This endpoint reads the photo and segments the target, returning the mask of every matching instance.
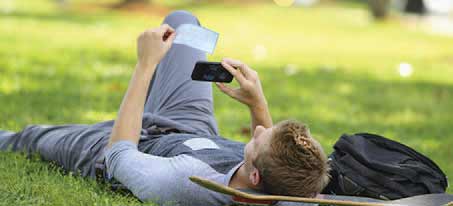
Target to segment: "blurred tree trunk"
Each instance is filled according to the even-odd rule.
[[[152,1],[150,0],[123,0],[113,5],[113,8],[123,8],[136,5],[148,4]]]
[[[65,9],[69,8],[69,0],[55,0],[55,1],[60,9]]]
[[[390,0],[370,0],[368,1],[370,9],[374,18],[378,20],[382,20],[386,18],[388,16],[389,10]]]
[[[421,15],[426,13],[426,8],[424,3],[423,0],[408,0],[408,1],[404,10],[405,10],[405,12],[417,14]]]

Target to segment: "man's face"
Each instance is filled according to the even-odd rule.
[[[252,163],[258,156],[261,153],[269,148],[272,136],[272,133],[273,127],[267,129],[259,125],[255,128],[253,136],[249,142],[246,145],[244,149],[245,159],[245,164],[246,168],[249,173],[253,167]]]

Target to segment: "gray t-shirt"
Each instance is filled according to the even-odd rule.
[[[111,149],[106,151],[106,165],[108,178],[114,178],[125,186],[136,196],[143,201],[153,201],[160,205],[223,205],[231,203],[231,198],[225,195],[208,190],[193,183],[189,179],[190,176],[198,176],[210,179],[227,186],[234,172],[242,165],[244,144],[215,136],[208,136],[204,137],[199,135],[183,134],[171,134],[148,140],[141,140],[140,145],[145,145],[146,148],[140,148],[147,153],[140,152],[136,144],[128,141],[121,141],[114,144]]]
[[[178,143],[168,145],[165,147],[158,143],[156,149],[157,153],[166,153],[166,156],[158,156],[139,152],[136,144],[128,141],[121,141],[114,144],[111,149],[106,151],[106,165],[108,178],[114,177],[118,181],[128,188],[131,192],[141,200],[146,202],[151,201],[163,205],[224,205],[231,199],[226,196],[216,192],[212,192],[193,183],[188,178],[193,175],[208,178],[222,184],[227,185],[235,171],[242,163],[238,157],[238,161],[231,161],[231,159],[237,160],[233,155],[233,151],[223,147],[212,140],[207,138],[190,138]],[[221,159],[211,158],[205,154],[208,152],[216,156],[220,153],[226,154],[231,153],[230,161],[222,164]],[[179,135],[167,135],[162,138],[186,139],[184,138],[177,138]],[[178,137],[185,137],[185,134]]]

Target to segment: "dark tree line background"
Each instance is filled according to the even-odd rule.
[[[148,3],[151,1],[147,0],[123,0],[122,2],[123,4],[136,3]]]
[[[378,20],[382,20],[386,18],[389,14],[391,0],[359,0],[365,3],[367,2],[371,13],[374,18]],[[426,11],[423,0],[408,0],[405,6],[404,11],[409,13],[413,13],[423,15]],[[152,3],[152,0],[122,0],[114,7],[120,7],[132,4],[148,4]],[[55,0],[62,5],[66,5],[71,0]],[[251,0],[244,0],[249,1]],[[212,1],[214,0],[209,0]]]
[[[389,9],[391,1],[389,0],[368,0],[369,7],[373,16],[377,19],[384,19],[388,16],[389,12]],[[426,8],[424,4],[423,0],[408,0],[404,7],[404,12],[422,15],[426,13]]]
[[[380,19],[384,19],[388,16],[391,0],[365,0],[364,2],[368,1],[368,3],[371,13],[373,17],[379,20]],[[408,0],[406,5],[405,6],[404,11],[406,12],[419,14],[423,14],[425,13],[425,9],[424,5],[423,0]],[[120,3],[123,4],[144,3],[149,3],[152,1],[150,0],[124,0]]]

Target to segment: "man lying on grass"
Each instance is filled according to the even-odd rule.
[[[319,143],[311,136],[307,126],[293,120],[284,121],[273,125],[257,72],[237,60],[225,59],[221,63],[238,81],[240,88],[233,89],[223,84],[216,84],[221,91],[247,106],[250,110],[253,137],[246,145],[219,136],[216,122],[213,113],[213,100],[211,83],[192,81],[190,75],[197,61],[206,60],[206,54],[198,50],[182,45],[171,45],[176,35],[174,29],[183,24],[199,24],[197,18],[185,11],[177,11],[167,16],[160,27],[145,31],[139,36],[137,45],[138,61],[122,103],[116,120],[90,125],[74,125],[52,126],[36,125],[28,127],[17,133],[2,131],[0,135],[0,149],[38,153],[43,159],[57,163],[67,170],[91,177],[101,174],[108,180],[116,179],[142,201],[153,201],[159,204],[172,201],[176,205],[226,205],[232,202],[230,197],[207,190],[191,182],[188,177],[193,175],[204,177],[235,188],[249,188],[272,194],[312,197],[321,191],[328,181],[328,167],[326,157]]]

